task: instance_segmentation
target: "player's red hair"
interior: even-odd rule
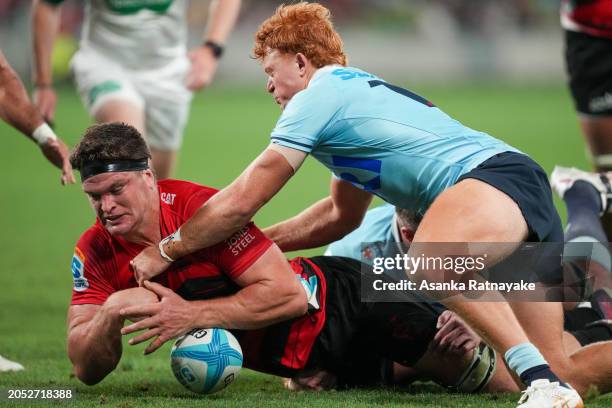
[[[272,50],[278,50],[284,53],[303,54],[318,68],[331,64],[347,65],[347,58],[343,51],[343,43],[341,38],[335,30],[331,21],[331,14],[328,9],[317,3],[300,2],[292,5],[282,5],[277,8],[274,14],[263,22],[255,36],[254,54],[257,59],[261,60]]]

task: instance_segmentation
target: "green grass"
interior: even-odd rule
[[[0,133],[3,147],[0,151],[0,164],[5,172],[0,192],[0,353],[23,363],[27,371],[0,375],[0,387],[76,387],[77,399],[70,406],[152,407],[235,406],[311,407],[380,406],[427,407],[482,407],[511,406],[517,396],[468,396],[450,395],[440,388],[428,384],[415,386],[407,391],[362,391],[293,394],[283,390],[278,379],[244,370],[237,382],[224,392],[208,397],[198,397],[183,389],[173,377],[169,367],[168,346],[148,357],[142,357],[142,347],[128,347],[118,369],[95,387],[82,386],[73,378],[65,350],[65,313],[70,300],[71,278],[69,265],[74,244],[83,230],[93,222],[94,216],[78,186],[60,187],[58,173],[42,160],[34,145],[5,125],[0,123]],[[567,92],[562,84],[520,86],[485,84],[436,87],[412,87],[465,124],[490,133],[507,141],[531,155],[549,171],[557,163],[588,168],[583,144]],[[231,181],[268,144],[268,135],[278,116],[278,109],[261,88],[249,90],[213,88],[195,97],[184,147],[175,177],[220,187]],[[319,164],[310,158],[292,181],[256,218],[259,225],[265,226],[293,215],[328,192],[329,173]],[[68,89],[61,91],[56,121],[59,134],[72,146],[90,122],[74,92]],[[590,402],[589,407],[604,407],[612,405],[612,397],[599,397]],[[318,254],[320,249],[301,253]]]

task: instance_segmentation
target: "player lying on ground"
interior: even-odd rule
[[[492,264],[511,255],[522,241],[563,242],[561,223],[554,207],[546,174],[537,163],[516,149],[484,133],[468,128],[451,118],[426,99],[359,69],[348,67],[340,37],[331,24],[329,10],[316,3],[301,3],[281,7],[258,29],[254,51],[268,77],[267,89],[284,110],[271,136],[272,144],[232,183],[207,203],[173,235],[165,239],[161,247],[151,246],[133,260],[139,280],[158,275],[175,260],[202,248],[210,247],[231,236],[255,215],[259,209],[277,193],[299,168],[309,153],[332,171],[331,195],[293,218],[265,231],[284,251],[315,247],[331,243],[358,227],[374,194],[392,204],[425,215],[413,240],[417,243],[447,242],[464,243],[508,243],[502,252],[497,245],[487,249],[487,262]],[[565,381],[584,393],[591,383],[612,382],[612,378],[585,378],[585,373],[605,359],[612,365],[612,349],[595,344],[570,357],[563,346],[563,311],[560,304],[541,305],[538,315],[521,303],[507,304],[498,292],[495,302],[475,304],[444,290],[437,293],[445,305],[459,315],[499,352],[525,385],[541,380],[550,384],[545,392],[528,390],[526,407],[583,406],[580,397]],[[441,282],[444,274],[439,270],[416,270],[415,277],[430,282]],[[435,256],[435,245],[423,247],[425,257]],[[554,284],[559,276],[549,276]]]
[[[209,7],[207,29],[201,44],[187,51],[189,0],[88,0],[84,9],[85,16],[79,49],[72,59],[71,65],[78,90],[84,105],[96,122],[126,122],[138,128],[150,144],[153,157],[153,166],[159,178],[171,176],[183,138],[183,131],[187,122],[192,92],[204,88],[212,81],[226,41],[239,14],[241,0],[212,0]],[[62,0],[35,0],[33,7],[33,19],[35,101],[46,120],[53,120],[57,98],[53,86],[51,63],[53,45],[60,23]]]
[[[0,118],[5,121],[38,144],[44,156],[54,165],[62,171],[61,184],[75,183],[68,157],[68,149],[62,140],[57,138],[54,132],[46,123],[30,101],[20,79],[10,66],[4,55],[0,49]]]
[[[461,320],[448,313],[442,316],[427,304],[411,303],[361,303],[360,262],[346,258],[333,257],[297,258],[288,262],[278,247],[251,223],[224,242],[184,258],[144,287],[139,288],[129,262],[144,246],[158,243],[163,236],[175,229],[216,193],[214,189],[183,181],[167,180],[157,182],[148,166],[149,152],[144,141],[134,128],[119,123],[90,127],[71,157],[73,166],[81,172],[83,187],[97,215],[96,223],[79,238],[72,262],[74,290],[68,313],[68,354],[79,379],[88,384],[98,383],[117,366],[121,355],[121,334],[125,319],[142,320],[123,329],[125,334],[147,328],[146,332],[130,340],[132,345],[156,337],[145,351],[153,352],[166,341],[179,336],[196,327],[219,327],[231,329],[241,343],[247,368],[294,379],[292,387],[328,388],[402,382],[417,378],[428,379],[465,391],[512,391],[518,389],[501,363],[494,374],[495,354],[474,335]],[[396,361],[396,373],[387,361]],[[438,324],[441,335],[435,338]]]

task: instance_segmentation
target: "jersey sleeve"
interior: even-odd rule
[[[339,93],[332,85],[325,82],[318,83],[296,94],[287,105],[271,134],[271,141],[276,144],[310,153],[319,142],[328,128],[335,123],[342,106],[342,102]]]
[[[256,227],[254,223],[251,222],[244,227],[229,238],[222,242],[210,248],[212,258],[214,262],[222,271],[233,279],[237,278],[247,269],[252,265],[273,245],[273,241],[266,237],[260,229]]]
[[[74,283],[73,287],[71,305],[90,304],[94,304],[99,305],[103,304],[110,295],[117,291],[112,284],[112,279],[115,273],[114,268],[113,254],[111,249],[102,237],[96,236],[95,231],[89,230],[80,238],[75,248],[71,264],[71,269]]]

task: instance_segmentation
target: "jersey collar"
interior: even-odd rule
[[[308,86],[321,77],[331,71],[338,68],[342,68],[343,66],[339,64],[330,64],[332,65],[327,65],[320,68],[316,70],[309,82]]]

